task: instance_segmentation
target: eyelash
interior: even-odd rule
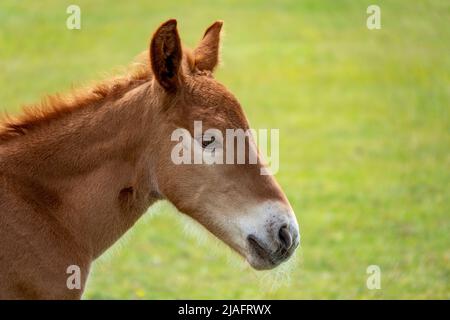
[[[207,147],[215,141],[215,137],[214,136],[210,136],[212,137],[209,137],[209,140],[205,140],[204,136],[203,138],[202,136],[202,147],[205,148]]]

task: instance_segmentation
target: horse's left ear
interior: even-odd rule
[[[223,22],[221,21],[217,21],[209,27],[206,31],[201,41],[198,46],[194,51],[195,60],[195,64],[198,69],[201,70],[213,71],[218,64],[219,60],[220,42],[220,33],[222,28]]]

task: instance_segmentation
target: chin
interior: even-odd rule
[[[264,260],[257,258],[248,258],[246,259],[249,265],[254,269],[258,271],[270,270],[275,268],[281,264],[281,262],[276,262],[265,260]]]

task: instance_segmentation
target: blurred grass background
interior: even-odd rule
[[[169,298],[297,299],[306,298],[450,298],[450,165],[449,103],[450,87],[450,1],[376,1],[381,8],[382,30],[369,31],[366,27],[366,8],[375,1],[318,1],[105,1],[1,1],[0,7],[0,110],[16,113],[21,104],[37,101],[41,95],[65,90],[94,79],[101,79],[103,73],[130,62],[136,54],[146,49],[151,35],[159,24],[169,18],[178,18],[181,38],[187,46],[194,47],[208,25],[219,18],[226,22],[222,54],[224,63],[216,75],[241,101],[254,128],[280,128],[280,170],[277,176],[298,216],[302,232],[302,247],[295,260],[277,271],[259,273],[246,266],[221,243],[202,233],[199,240],[195,233],[183,231],[193,225],[166,203],[157,204],[154,215],[147,214],[115,247],[95,263],[84,298],[162,299]],[[66,7],[74,3],[81,7],[82,30],[66,30]],[[382,290],[368,290],[366,268],[372,264],[380,265],[382,273]]]

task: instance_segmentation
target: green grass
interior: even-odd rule
[[[226,32],[223,48],[223,64],[216,77],[233,91],[242,103],[254,128],[280,128],[280,170],[277,176],[298,216],[302,232],[302,247],[294,261],[279,272],[259,273],[247,267],[223,245],[208,236],[200,241],[192,233],[184,231],[187,220],[164,202],[152,210],[160,213],[142,219],[121,242],[94,265],[84,298],[247,298],[300,298],[450,298],[450,123],[449,119],[450,83],[450,3],[446,1],[375,1],[382,9],[382,30],[371,31],[366,28],[366,7],[374,1],[214,1],[172,1],[131,1],[118,3],[109,1],[76,1],[82,9],[82,31],[70,31],[65,28],[66,7],[74,1],[3,1],[0,6],[0,109],[15,113],[21,104],[36,101],[42,94],[67,90],[73,85],[101,77],[102,73],[129,62],[138,53],[147,48],[150,36],[161,21],[177,17],[182,38],[187,46],[194,46],[210,23],[217,19],[224,19]],[[366,267],[372,264],[380,265],[382,273],[382,290],[366,289]]]

